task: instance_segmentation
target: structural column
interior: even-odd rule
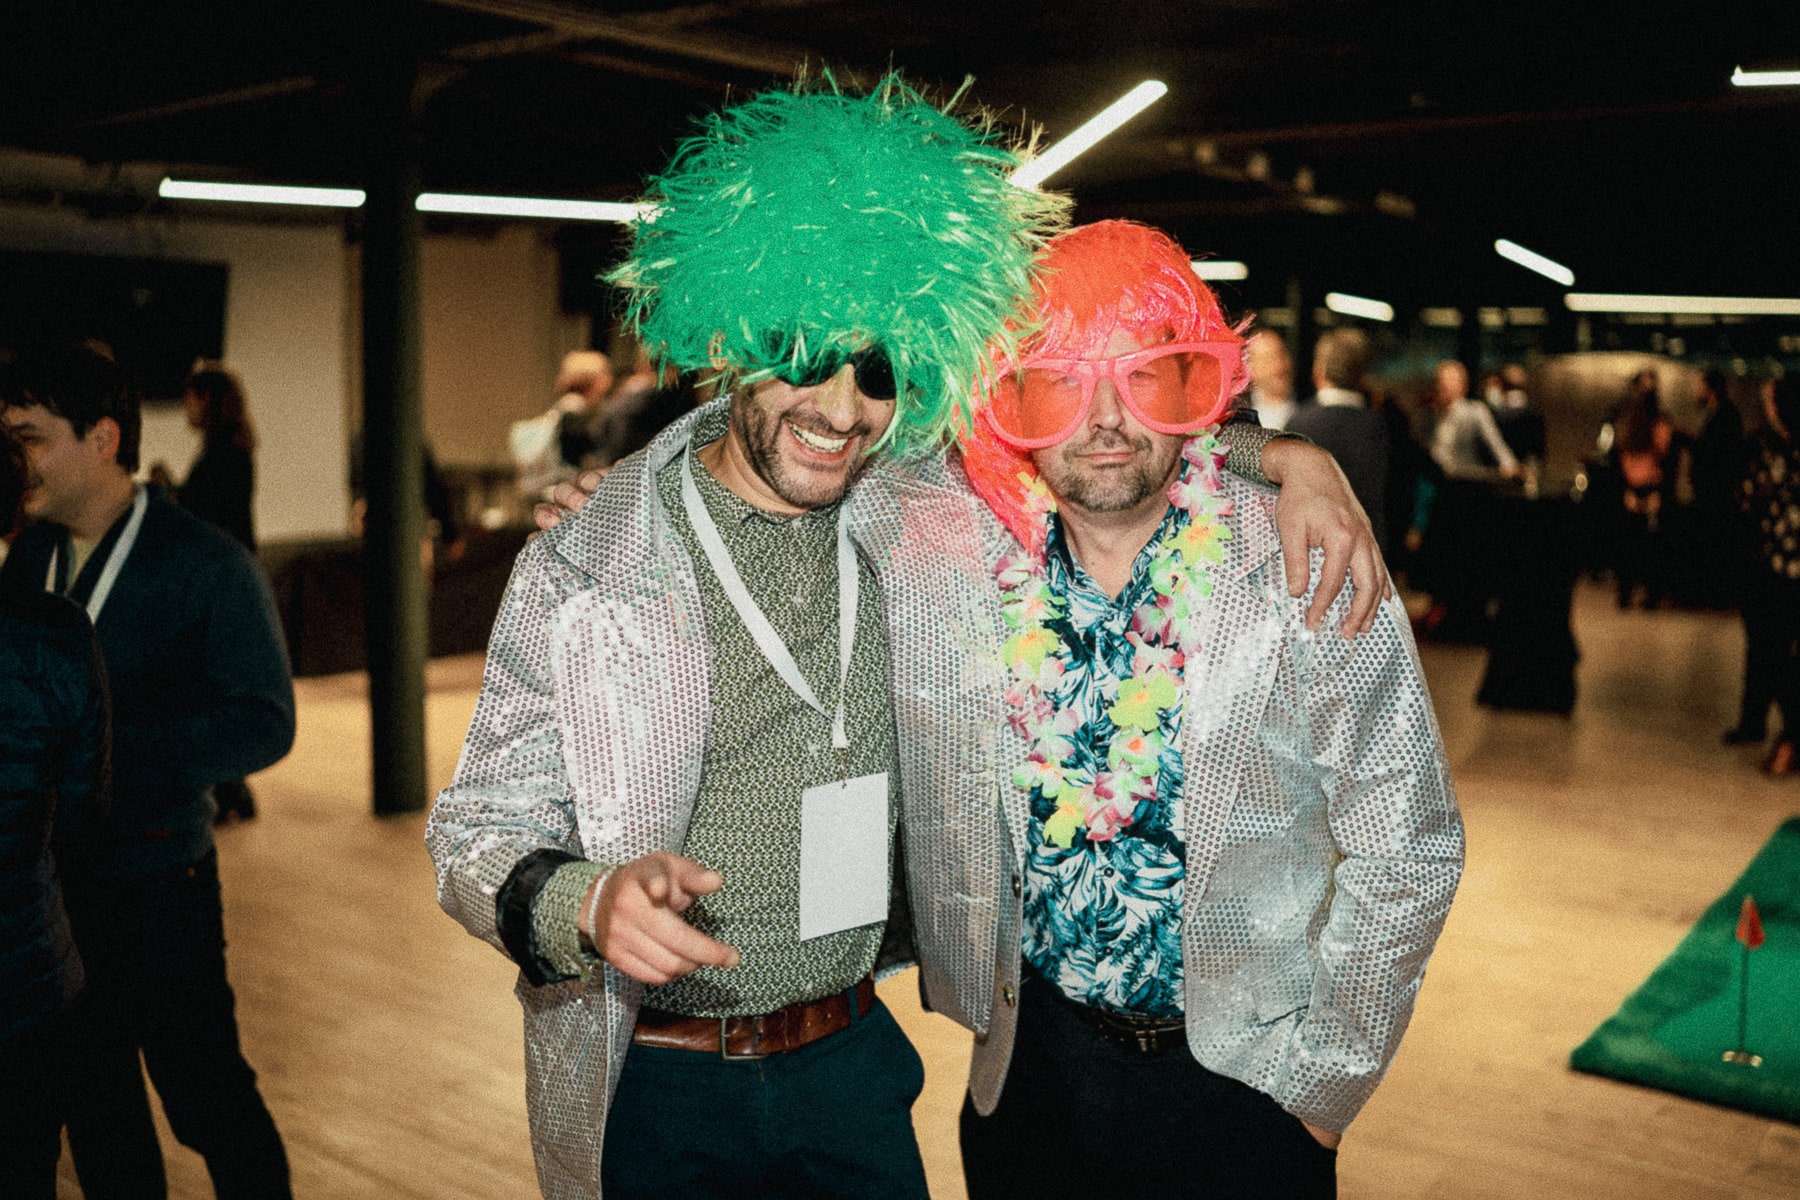
[[[1286,289],[1286,303],[1293,316],[1287,338],[1289,353],[1293,364],[1295,399],[1302,399],[1312,394],[1313,353],[1319,332],[1313,308],[1318,302],[1315,291],[1309,290],[1297,276],[1288,278]]]
[[[364,556],[367,654],[370,690],[373,808],[377,814],[419,811],[427,802],[424,708],[424,673],[427,651],[427,591],[420,557],[423,532],[423,434],[419,270],[420,219],[414,203],[419,190],[419,151],[411,109],[415,70],[409,56],[397,53],[390,64],[376,65],[366,81],[367,148],[362,269],[363,438],[367,510]]]

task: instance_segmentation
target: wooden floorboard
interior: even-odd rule
[[[1469,829],[1469,867],[1408,1036],[1388,1078],[1346,1139],[1339,1166],[1345,1200],[1642,1200],[1800,1200],[1800,1127],[1570,1072],[1566,1056],[1668,952],[1785,817],[1800,811],[1800,782],[1768,780],[1755,770],[1755,752],[1721,748],[1716,733],[1731,722],[1742,637],[1735,619],[1718,614],[1618,613],[1597,587],[1578,596],[1581,701],[1573,718],[1489,713],[1472,705],[1484,658],[1479,650],[1427,646],[1423,653]],[[298,1197],[509,1198],[536,1195],[525,1125],[519,1019],[509,965],[436,909],[421,816],[377,819],[367,814],[367,719],[360,677],[302,681],[299,741],[292,756],[254,781],[263,816],[219,836],[232,969],[245,1045],[289,1146]],[[883,993],[927,1058],[927,1087],[914,1113],[937,1200],[962,1200],[955,1134],[969,1039],[946,1020],[919,1012],[910,974],[883,984]],[[434,662],[428,715],[434,787],[449,779],[480,680],[478,659]],[[166,1135],[172,1197],[211,1196],[201,1162]],[[78,1196],[65,1156],[61,1196]]]

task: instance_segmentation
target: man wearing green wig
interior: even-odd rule
[[[883,488],[852,488],[873,456],[928,454],[960,427],[992,356],[1021,335],[1034,255],[1062,223],[1063,201],[1010,184],[1017,157],[891,77],[863,96],[828,87],[766,93],[711,117],[650,188],[655,211],[614,279],[630,296],[629,318],[656,357],[681,369],[721,372],[729,391],[611,471],[579,515],[534,541],[520,559],[492,639],[482,692],[454,783],[439,796],[427,832],[444,909],[520,965],[530,1116],[539,1183],[547,1197],[926,1196],[909,1113],[923,1080],[919,1058],[874,995],[871,976],[910,962],[909,904],[895,834],[902,760],[922,747],[985,734],[959,715],[959,679],[910,662],[929,696],[898,715],[888,688],[892,660],[910,654],[920,619],[954,625],[958,614],[893,604],[878,582],[895,529],[929,540],[935,490],[907,491],[904,468],[887,471]],[[1289,537],[1325,541],[1338,575],[1352,558],[1371,583],[1379,562],[1341,476],[1321,452],[1294,441],[1268,456],[1290,483]],[[1241,470],[1259,474],[1257,430],[1234,437]]]

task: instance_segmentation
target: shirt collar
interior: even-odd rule
[[[1051,516],[1046,547],[1046,579],[1053,593],[1082,602],[1069,605],[1070,620],[1078,628],[1085,628],[1110,612],[1129,616],[1142,602],[1145,591],[1151,586],[1150,570],[1161,542],[1187,518],[1184,512],[1170,504],[1158,527],[1134,559],[1131,577],[1116,599],[1109,596],[1078,562],[1068,544],[1059,515]]]

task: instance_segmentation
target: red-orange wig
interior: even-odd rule
[[[1050,240],[1040,258],[1035,292],[1040,328],[1022,345],[1023,356],[1097,357],[1115,330],[1129,329],[1143,342],[1241,340],[1241,329],[1227,321],[1214,294],[1196,275],[1187,252],[1164,232],[1131,221],[1109,220],[1076,227]],[[961,448],[970,483],[1031,554],[1042,551],[1042,523],[1025,509],[1026,482],[1037,474],[1029,454],[1007,444],[995,432],[982,397],[972,433]],[[1246,384],[1241,368],[1238,376],[1226,382],[1226,395],[1235,395]]]

